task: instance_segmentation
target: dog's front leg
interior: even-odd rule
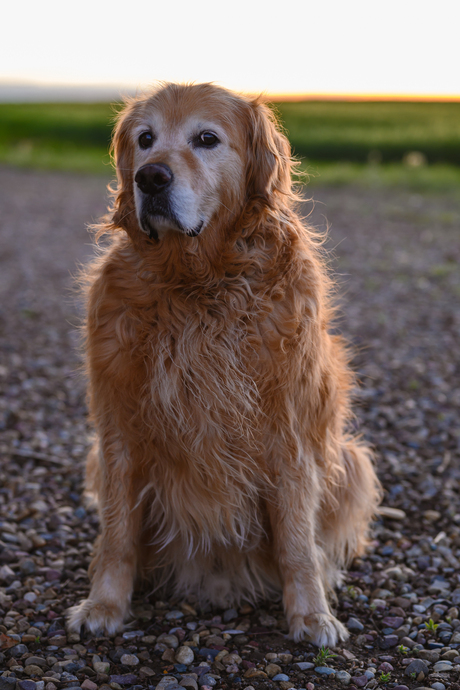
[[[315,486],[315,477],[308,477],[300,470],[289,475],[284,468],[279,477],[276,495],[269,505],[270,520],[273,536],[275,553],[283,583],[283,601],[289,628],[290,637],[297,641],[307,638],[317,645],[335,646],[339,640],[345,640],[348,636],[346,629],[331,613],[326,596],[325,585],[327,568],[326,557],[317,542],[317,531],[319,486]]]
[[[106,444],[104,451],[99,457],[101,478],[98,498],[101,523],[101,534],[97,541],[96,552],[89,569],[92,582],[89,598],[69,610],[68,617],[68,630],[78,632],[83,625],[93,634],[103,632],[111,636],[123,628],[123,623],[129,613],[136,568],[137,552],[136,545],[140,529],[140,508],[137,504],[138,497],[129,457],[120,442]]]

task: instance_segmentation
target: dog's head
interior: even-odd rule
[[[235,222],[247,202],[254,196],[271,205],[275,196],[289,194],[291,162],[289,142],[277,129],[271,111],[260,102],[242,97],[210,84],[188,85],[168,84],[149,96],[130,101],[119,115],[113,142],[118,179],[113,226],[124,228],[131,234],[141,231],[153,239],[161,239],[165,233],[175,232],[193,238],[216,224]]]

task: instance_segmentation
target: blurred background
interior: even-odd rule
[[[33,168],[62,169],[107,175],[111,173],[108,152],[113,117],[123,96],[144,92],[156,81],[211,81],[238,91],[263,95],[274,104],[292,142],[293,149],[311,175],[311,182],[406,183],[417,186],[456,186],[460,180],[460,73],[458,69],[457,34],[460,6],[447,0],[436,3],[390,0],[381,6],[358,0],[345,3],[329,0],[320,3],[292,1],[278,8],[265,2],[235,0],[230,6],[211,2],[153,5],[136,0],[131,3],[82,0],[76,7],[64,9],[56,0],[46,0],[42,3],[8,4],[4,32],[0,49],[0,162]]]

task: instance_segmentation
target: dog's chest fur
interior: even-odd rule
[[[119,394],[121,404],[128,405],[131,398],[131,415],[123,415],[121,420],[136,417],[136,423],[144,425],[143,433],[158,444],[164,438],[169,455],[176,441],[178,454],[202,456],[204,448],[214,445],[218,460],[223,460],[224,447],[241,458],[243,453],[253,455],[263,421],[261,390],[283,365],[283,342],[293,334],[297,325],[283,314],[283,330],[272,324],[280,317],[275,311],[286,308],[279,300],[275,303],[265,291],[242,275],[206,290],[197,286],[165,285],[154,278],[140,277],[138,267],[118,260],[105,265],[102,276],[103,295],[93,295],[95,317],[91,318],[92,305],[90,297],[89,339],[93,362],[100,370],[97,377]],[[100,317],[102,312],[106,316],[103,323]]]
[[[222,545],[237,544],[241,548],[259,541],[262,532],[260,524],[259,505],[262,474],[258,466],[261,462],[261,423],[258,387],[251,370],[249,334],[245,325],[226,318],[204,305],[184,305],[184,312],[178,320],[177,305],[161,298],[156,306],[157,316],[154,326],[142,349],[146,364],[147,381],[144,391],[146,427],[156,432],[151,447],[161,454],[152,468],[152,484],[155,488],[153,515],[158,513],[157,500],[168,515],[164,529],[155,526],[156,539],[163,543],[174,542],[178,535],[189,553],[195,548],[207,550],[216,539]],[[174,504],[174,496],[187,518],[180,524]],[[164,507],[168,501],[173,510]]]
[[[162,420],[163,428],[174,419],[174,429],[168,428],[168,436],[172,435],[183,440],[190,451],[201,453],[200,448],[204,443],[216,442],[218,438],[234,445],[246,444],[249,449],[255,430],[259,396],[253,363],[254,359],[254,348],[247,325],[242,319],[236,321],[225,314],[226,309],[213,313],[206,304],[179,305],[183,310],[178,319],[177,306],[163,303],[158,304],[158,319],[144,345],[144,356],[147,363],[147,385],[145,393],[150,402],[152,413]],[[170,313],[174,308],[176,312],[174,316]]]
[[[264,465],[263,437],[268,423],[260,402],[260,372],[257,367],[264,347],[260,333],[260,324],[266,322],[270,308],[255,296],[248,281],[241,279],[210,293],[190,290],[186,293],[136,278],[136,290],[129,286],[130,301],[124,299],[124,288],[117,293],[112,289],[108,290],[112,303],[110,322],[98,325],[90,340],[99,347],[98,366],[104,363],[102,353],[106,352],[105,372],[96,379],[105,381],[118,397],[123,408],[118,424],[125,442],[136,449],[136,455],[144,458],[145,479],[142,491],[150,508],[156,543],[164,546],[182,541],[189,552],[195,548],[206,549],[215,540],[223,544],[255,545],[263,534],[260,509],[269,483]],[[125,264],[123,279],[124,286],[129,280]],[[119,370],[124,372],[123,379],[118,376]]]

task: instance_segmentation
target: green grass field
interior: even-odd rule
[[[98,104],[91,103],[65,104],[43,103],[45,104],[0,104],[0,162],[20,166],[49,169],[58,169],[111,175],[110,158],[108,154],[113,118],[117,107],[106,103]]]
[[[353,181],[363,184],[400,184],[422,188],[460,187],[460,103],[301,102],[297,103],[277,103],[275,107],[291,141],[295,155],[302,160],[302,168],[310,173],[310,184],[324,183],[343,184]],[[58,169],[112,175],[108,151],[114,115],[120,104],[66,104],[0,104],[0,162],[14,165],[46,169]]]

